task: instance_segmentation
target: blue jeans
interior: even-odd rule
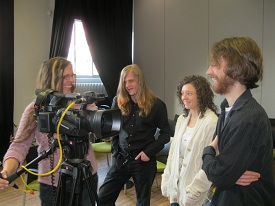
[[[151,159],[150,161],[146,162],[139,160],[130,159],[128,163],[122,166],[120,158],[113,158],[113,164],[107,174],[103,184],[100,188],[98,197],[100,206],[115,206],[115,203],[124,184],[132,177],[135,185],[136,195],[137,201],[136,206],[150,206],[151,188],[155,177],[156,171],[156,159]]]
[[[54,187],[56,192],[57,190],[57,188],[46,184],[40,183],[40,190],[39,188],[40,194],[41,206],[54,206],[53,191],[53,189]],[[92,205],[89,193],[87,186],[85,182],[83,182],[82,197],[82,199],[81,206],[90,206]],[[93,195],[92,193],[93,198],[94,197],[97,197],[97,191],[98,177],[97,173],[92,176],[92,185],[91,187]],[[69,200],[71,195],[69,191],[66,191],[65,196],[65,204],[63,205],[67,205],[69,204]],[[96,200],[92,200],[93,202]]]

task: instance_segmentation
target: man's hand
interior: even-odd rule
[[[145,162],[150,160],[150,159],[142,150],[135,158],[135,160],[139,159],[139,157],[142,161],[146,161]]]
[[[219,153],[218,144],[218,136],[215,137],[215,138],[210,145],[210,146],[214,147],[215,151],[216,151],[216,155],[220,154]]]
[[[256,172],[251,171],[247,171],[237,180],[236,184],[238,185],[245,186],[249,185],[253,182],[258,181],[260,177],[260,174]]]

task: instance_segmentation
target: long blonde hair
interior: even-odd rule
[[[43,91],[48,89],[52,89],[59,92],[63,93],[63,73],[65,69],[68,65],[71,65],[71,62],[62,57],[56,57],[48,60],[43,63],[40,68],[38,74],[36,82],[36,89],[39,89]],[[37,126],[36,119],[35,121],[34,115],[34,111],[35,110],[31,111],[28,118],[26,122],[24,122],[20,121],[20,124],[24,124],[19,127],[20,128],[24,128],[17,132],[19,132],[12,141],[19,142],[21,142],[25,140],[30,137],[32,133],[36,130]],[[23,133],[27,133],[25,137],[21,139],[21,137]],[[72,87],[72,92],[73,92],[75,87]],[[28,128],[29,125],[32,125],[32,127]]]
[[[147,87],[144,76],[138,65],[134,64],[132,64],[123,68],[121,72],[120,77],[117,93],[118,99],[117,98],[118,104],[118,106],[121,110],[123,116],[126,116],[130,114],[131,108],[130,100],[131,98],[125,87],[124,80],[127,75],[128,75],[131,71],[134,76],[138,78],[138,86],[139,84],[138,90],[136,94],[136,98],[138,106],[140,110],[139,115],[140,116],[146,117],[151,111],[151,110],[155,103],[156,97],[151,90]]]

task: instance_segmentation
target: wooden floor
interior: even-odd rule
[[[23,199],[23,192],[20,191],[12,187],[10,187],[4,190],[0,190],[0,206],[21,206]],[[167,199],[161,195],[160,185],[161,183],[161,174],[157,172],[158,188],[155,182],[152,187],[151,202],[151,206],[166,206],[170,205]],[[127,190],[126,194],[124,194],[124,191],[121,191],[116,203],[117,206],[132,206],[136,205],[136,200],[134,187]],[[99,178],[99,187],[102,184],[108,170],[108,167],[106,159],[106,154],[97,153],[96,155],[98,163],[99,168],[98,172]],[[26,206],[40,206],[39,192],[35,192],[35,195],[27,194],[26,197]],[[19,187],[24,187],[19,177],[18,179],[14,181]],[[0,170],[1,172],[1,167]]]

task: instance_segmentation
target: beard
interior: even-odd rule
[[[234,83],[235,81],[230,77],[226,75],[225,76],[221,78],[217,78],[216,76],[216,84],[213,85],[212,88],[213,86],[213,91],[218,94],[222,94],[221,95],[225,94],[229,91],[231,87]]]

